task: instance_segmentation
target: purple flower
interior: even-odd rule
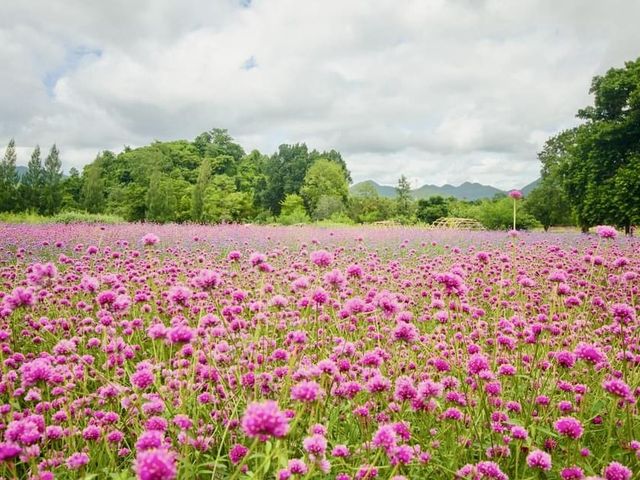
[[[633,474],[631,470],[625,466],[619,463],[614,461],[609,464],[603,471],[603,475],[606,480],[630,480]]]
[[[616,229],[614,227],[605,225],[601,225],[596,227],[596,231],[597,235],[601,237],[601,238],[614,239],[616,238],[618,233]]]
[[[177,477],[176,458],[175,453],[167,449],[161,448],[159,449],[152,449],[138,452],[136,458],[134,470],[139,480],[173,480]]]
[[[66,463],[67,468],[71,470],[77,470],[89,463],[89,456],[85,453],[80,452],[76,452],[67,458]]]
[[[523,193],[521,191],[517,190],[511,190],[508,194],[510,198],[511,198],[515,200],[521,199],[523,197]]]
[[[318,250],[310,253],[310,258],[313,263],[318,266],[325,267],[329,266],[333,261],[333,255],[325,250]]]
[[[324,391],[317,382],[313,381],[302,381],[292,387],[291,392],[291,398],[298,401],[305,402],[313,402],[319,399],[324,396]]]
[[[580,480],[584,479],[584,472],[580,467],[574,466],[573,467],[569,467],[562,469],[560,476],[561,476],[562,480]]]
[[[242,427],[246,435],[250,437],[256,437],[265,442],[269,437],[284,437],[288,432],[289,426],[287,417],[279,408],[277,403],[273,401],[266,401],[259,403],[253,403],[248,406],[242,419]]]
[[[577,439],[581,437],[583,433],[583,429],[582,425],[579,420],[569,416],[565,417],[562,417],[555,422],[554,425],[555,430],[561,435],[563,435],[572,439]]]
[[[152,233],[147,233],[147,234],[143,236],[141,240],[144,246],[152,246],[158,243],[160,238],[156,235]]]
[[[235,444],[231,449],[229,455],[231,462],[236,466],[245,456],[248,453],[249,449],[245,446],[241,444]]]
[[[527,465],[531,468],[537,468],[545,471],[549,471],[552,466],[551,456],[547,453],[543,451],[539,450],[533,450],[527,455],[526,460]]]

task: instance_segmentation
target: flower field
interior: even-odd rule
[[[601,228],[599,236],[432,231],[410,228],[341,228],[229,226],[83,225],[0,225],[0,474],[1,478],[226,479],[533,479],[540,478],[628,480],[640,476],[640,306],[640,242]]]

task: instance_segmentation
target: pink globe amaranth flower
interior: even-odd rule
[[[477,480],[484,479],[508,480],[509,477],[502,471],[497,463],[490,461],[482,461],[475,465],[468,464],[459,469],[456,473],[456,478]]]
[[[341,444],[335,446],[332,450],[331,455],[337,457],[348,457],[350,454],[349,448],[345,445]]]
[[[606,480],[629,480],[633,477],[633,472],[627,467],[619,463],[614,461],[609,464],[608,466],[603,469],[603,475]]]
[[[306,464],[303,460],[299,459],[291,459],[288,463],[288,469],[291,474],[298,475],[304,475],[308,472],[308,468]]]
[[[0,442],[0,462],[12,459],[16,457],[21,453],[22,449],[18,444],[11,442]]]
[[[540,469],[544,471],[549,471],[552,466],[551,456],[547,453],[543,451],[539,450],[533,450],[527,455],[526,460],[527,465],[531,468],[536,468]]]
[[[158,236],[152,233],[147,233],[147,234],[143,236],[141,240],[144,246],[152,246],[158,243],[160,239],[159,238]]]
[[[132,374],[130,378],[131,384],[142,390],[146,389],[153,384],[155,377],[153,373],[150,369],[146,368],[141,368]]]
[[[604,238],[610,239],[614,239],[617,237],[618,233],[616,229],[612,226],[605,225],[601,225],[596,227],[596,232],[599,237]]]
[[[138,452],[136,457],[134,470],[139,480],[173,480],[177,477],[176,458],[175,453],[167,449],[161,448],[157,448]]]
[[[554,425],[555,430],[561,435],[565,436],[572,439],[577,439],[581,437],[583,433],[583,428],[581,422],[573,417],[568,416],[566,417],[562,417],[555,422]]]
[[[249,450],[247,447],[241,444],[236,444],[230,449],[229,455],[231,462],[236,465],[245,457]]]
[[[270,437],[275,437],[279,438],[283,437],[288,433],[289,427],[289,420],[285,413],[280,410],[278,404],[274,401],[269,400],[258,403],[256,402],[249,405],[246,410],[241,422],[243,430],[248,437],[256,437],[262,441],[266,441]]]
[[[303,402],[313,402],[323,397],[324,395],[324,391],[318,383],[314,381],[302,381],[292,387],[291,392],[291,399]]]
[[[322,267],[328,267],[332,263],[334,259],[332,254],[325,250],[318,250],[310,253],[310,260],[316,265]]]
[[[257,266],[267,261],[267,256],[264,254],[259,252],[255,252],[250,255],[249,260],[252,265],[253,266]]]
[[[580,467],[574,466],[573,467],[569,467],[562,469],[560,475],[563,480],[584,480],[584,472]]]
[[[398,437],[393,425],[389,424],[385,424],[380,426],[374,434],[372,440],[372,445],[378,448],[382,448],[386,450],[389,450],[397,445]]]
[[[636,313],[634,307],[630,305],[621,303],[617,303],[611,306],[611,311],[615,321],[623,325],[628,325],[634,322],[636,318]]]
[[[398,322],[393,332],[393,338],[398,341],[404,341],[409,343],[413,343],[419,339],[419,331],[417,327],[411,323]]]
[[[36,297],[32,288],[18,287],[13,290],[11,294],[5,297],[4,302],[9,308],[10,310],[14,310],[21,306],[30,307],[34,306],[36,302]]]
[[[66,463],[67,468],[71,470],[75,470],[79,469],[88,464],[90,459],[88,455],[85,453],[80,452],[76,452],[71,455],[67,458]]]
[[[521,191],[517,190],[511,190],[508,194],[509,197],[516,200],[523,198],[523,194]]]
[[[603,380],[602,385],[603,389],[609,393],[624,399],[631,397],[631,389],[623,380],[615,378],[611,378]]]
[[[184,286],[179,285],[175,285],[171,287],[168,293],[168,298],[171,303],[176,305],[180,305],[184,306],[187,305],[192,296],[192,293],[190,289]]]
[[[194,279],[193,284],[197,287],[203,289],[211,289],[216,287],[222,283],[221,277],[219,273],[215,271],[207,269],[202,269]]]
[[[319,434],[313,434],[312,436],[306,437],[303,441],[303,447],[306,452],[313,455],[320,456],[325,454],[327,447],[327,440],[323,435]]]

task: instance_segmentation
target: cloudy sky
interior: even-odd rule
[[[371,178],[392,185],[403,172],[414,184],[477,181],[508,189],[523,186],[538,176],[536,153],[549,135],[576,124],[575,112],[592,101],[588,93],[591,77],[640,56],[640,2],[633,0],[211,0],[24,0],[4,2],[0,19],[0,145],[15,137],[19,150],[19,164],[25,164],[35,143],[46,149],[55,141],[61,150],[65,170],[91,162],[100,150],[144,145],[154,140],[189,139],[212,127],[226,128],[246,149],[272,153],[280,143],[306,142],[311,148],[341,150],[355,181]]]

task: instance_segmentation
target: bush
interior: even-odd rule
[[[86,212],[72,211],[65,212],[62,212],[47,219],[53,223],[71,224],[74,223],[97,223],[112,224],[125,223],[124,219],[116,215],[102,214],[91,214]]]

